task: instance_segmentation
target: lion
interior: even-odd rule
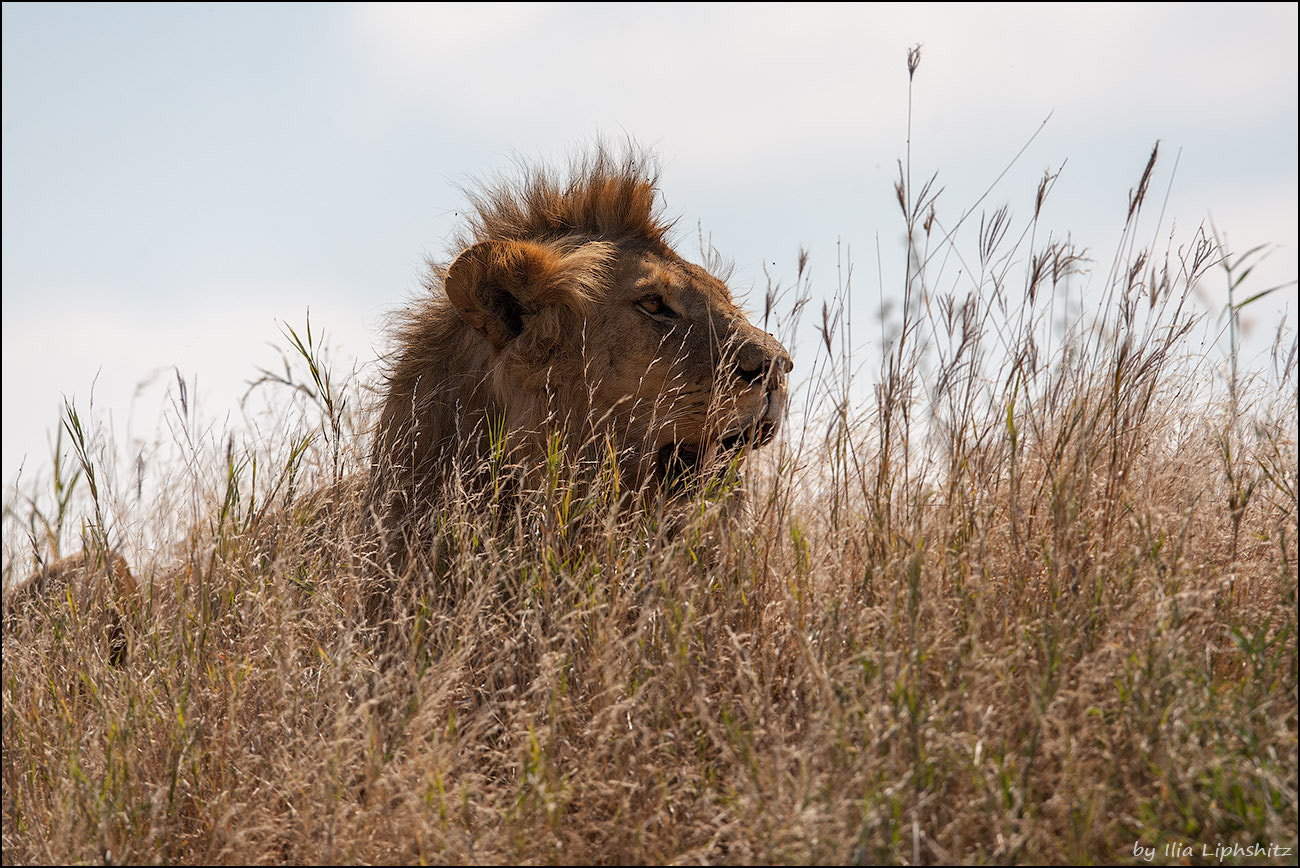
[[[775,438],[786,410],[791,356],[775,337],[750,323],[723,279],[681,257],[667,241],[671,226],[659,209],[658,174],[649,157],[632,153],[619,157],[601,147],[573,165],[567,176],[541,167],[472,194],[468,229],[455,239],[450,265],[430,264],[424,294],[399,315],[370,462],[372,503],[391,529],[417,519],[424,506],[436,502],[451,470],[489,454],[495,424],[527,453],[540,454],[550,439],[560,435],[571,448],[595,442],[615,444],[620,476],[633,488],[678,491],[684,481],[724,462],[736,465]]]
[[[541,457],[556,440],[578,451],[596,442],[613,455],[626,490],[673,495],[721,467],[735,468],[776,437],[785,414],[792,357],[775,337],[750,323],[721,277],[685,260],[667,241],[672,224],[660,213],[657,171],[649,157],[631,152],[619,157],[600,146],[573,165],[567,177],[547,168],[530,169],[516,182],[502,182],[472,193],[468,228],[455,239],[449,264],[429,263],[424,294],[396,314],[393,350],[386,361],[367,468],[306,498],[311,512],[336,514],[327,522],[351,535],[375,529],[384,552],[366,607],[385,594],[386,579],[405,569],[407,554],[420,548],[419,530],[457,478],[462,482],[507,438],[519,456]],[[57,575],[86,583],[99,574],[131,576],[124,559],[83,554],[59,562]],[[103,626],[111,635],[115,662],[125,657],[117,618]],[[31,578],[6,604],[52,583]]]
[[[12,632],[21,617],[36,609],[66,600],[75,608],[89,612],[88,628],[105,640],[108,660],[114,665],[120,665],[126,660],[127,642],[124,622],[141,602],[140,589],[125,559],[118,552],[91,549],[53,561],[18,585],[5,588],[3,593],[4,627],[6,633]]]

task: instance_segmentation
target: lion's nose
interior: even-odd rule
[[[767,381],[769,389],[775,387],[780,377],[792,370],[793,364],[788,352],[768,334],[764,340],[747,342],[741,346],[736,356],[735,367],[738,376],[748,384],[756,385]]]

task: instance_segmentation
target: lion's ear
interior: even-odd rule
[[[499,350],[521,333],[527,316],[547,306],[565,305],[580,309],[590,301],[600,285],[614,248],[609,243],[595,242],[569,248],[524,241],[487,240],[474,244],[459,254],[447,271],[444,290],[462,318]]]

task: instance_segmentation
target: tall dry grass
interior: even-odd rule
[[[349,529],[347,496],[322,520],[318,495],[359,469],[355,383],[331,380],[314,338],[289,337],[300,365],[261,377],[300,397],[286,429],[241,446],[206,433],[180,389],[173,427],[179,454],[157,496],[130,498],[131,473],[116,470],[72,407],[64,420],[72,457],[57,463],[51,493],[10,498],[4,576],[23,576],[58,543],[142,549],[133,564],[143,595],[125,608],[128,660],[112,667],[93,612],[71,591],[8,615],[3,664],[3,857],[5,862],[512,862],[1073,863],[1130,861],[1145,846],[1157,862],[1214,861],[1216,845],[1297,847],[1296,354],[1293,334],[1268,377],[1226,366],[1189,352],[1190,286],[1227,279],[1231,333],[1253,291],[1239,280],[1247,264],[1199,233],[1183,249],[1149,250],[1136,240],[1157,156],[1154,152],[1128,206],[1129,231],[1109,262],[1037,233],[1056,176],[1046,175],[1023,225],[1004,207],[945,226],[933,183],[914,186],[904,165],[896,192],[908,238],[904,299],[865,401],[842,307],[822,308],[821,345],[798,350],[800,423],[752,461],[740,516],[725,480],[680,504],[629,508],[605,463],[553,451],[526,490],[473,487],[430,516],[418,568],[393,580],[387,623],[377,629],[364,612],[371,553]],[[767,299],[787,339],[812,290],[801,256],[799,281]]]

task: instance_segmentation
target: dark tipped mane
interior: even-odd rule
[[[658,201],[659,167],[653,158],[630,147],[622,154],[614,154],[602,145],[570,164],[567,173],[543,166],[523,172],[518,179],[497,181],[465,192],[473,208],[468,229],[455,239],[458,250],[484,240],[540,240],[577,235],[595,236],[605,240],[641,241],[655,247],[664,246],[673,222],[665,219]]]

